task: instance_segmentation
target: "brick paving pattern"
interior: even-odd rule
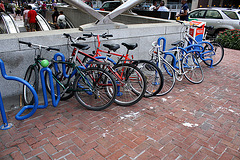
[[[13,118],[17,112],[7,112],[8,121],[13,123],[14,127],[5,131],[0,130],[0,159],[14,159],[18,160],[25,159],[33,160],[38,159],[48,160],[47,159],[71,160],[78,159],[83,160],[87,159],[100,160],[114,160],[118,159],[125,160],[135,159],[140,160],[147,159],[182,160],[186,159],[197,160],[235,160],[240,159],[240,97],[239,95],[240,73],[238,69],[240,69],[240,51],[225,49],[225,56],[222,62],[216,67],[212,69],[203,65],[205,80],[200,84],[192,84],[185,79],[181,82],[177,82],[173,90],[167,95],[160,97],[145,98],[135,105],[130,107],[124,107],[116,106],[115,104],[103,111],[90,111],[83,108],[78,104],[74,98],[68,101],[62,102],[55,108],[50,106],[45,109],[39,110],[30,118],[22,121],[18,121]]]

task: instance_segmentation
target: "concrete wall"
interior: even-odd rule
[[[75,37],[80,36],[86,32],[82,32],[77,29],[67,29],[41,32],[43,31],[28,33],[24,33],[5,35],[1,35],[0,40],[0,57],[3,61],[6,69],[6,73],[11,76],[15,76],[23,78],[26,70],[29,64],[33,63],[35,53],[33,49],[29,48],[25,45],[18,43],[18,40],[28,41],[30,42],[59,48],[64,55],[69,55],[71,52],[71,48],[69,52],[66,43],[67,45],[67,40],[61,37],[63,33],[69,33]],[[179,34],[181,27],[178,23],[157,23],[153,24],[144,24],[128,25],[128,28],[124,29],[102,30],[94,31],[94,34],[101,34],[107,31],[109,34],[113,34],[113,37],[106,40],[102,41],[102,43],[117,43],[119,44],[123,42],[134,43],[138,43],[140,46],[133,51],[131,51],[136,59],[149,59],[148,52],[151,47],[151,43],[157,40],[159,36],[164,36],[167,40],[167,48],[171,48],[169,44],[175,41],[180,39],[180,34]],[[17,82],[13,81],[7,81],[0,77],[0,90],[2,94],[3,100],[6,110],[10,110],[12,107],[19,106],[19,102],[20,100],[19,96],[22,92],[22,85]],[[86,39],[88,40],[82,43],[88,43],[91,47],[87,52],[90,53],[94,49],[92,41],[94,39]],[[45,51],[41,54],[45,57],[50,58],[54,56],[54,52],[45,52]],[[121,46],[121,48],[116,52],[121,53],[125,53],[126,51],[125,47]]]

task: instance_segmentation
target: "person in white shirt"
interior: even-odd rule
[[[65,15],[63,15],[63,11],[60,11],[60,15],[58,16],[57,21],[58,26],[60,29],[64,29],[66,26],[66,22]]]
[[[149,8],[149,11],[156,11],[157,9],[157,1],[155,0],[153,1],[153,5]]]
[[[169,10],[166,6],[165,8],[165,3],[166,2],[162,1],[160,2],[160,6],[159,6],[157,11],[169,11]]]
[[[28,18],[29,6],[25,6],[24,8],[23,15],[23,19],[24,25],[28,33],[29,30],[29,27]]]

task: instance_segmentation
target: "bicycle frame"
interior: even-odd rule
[[[72,54],[72,56],[74,56],[76,61],[77,61],[85,68],[87,67],[82,63],[81,59],[76,55],[79,54],[84,55],[84,56],[89,58],[94,61],[98,62],[103,63],[102,61],[88,54],[81,51],[75,47],[74,48]],[[124,85],[122,81],[123,80],[122,76],[117,73],[110,65],[106,65],[106,66],[109,70],[119,81],[122,85]]]
[[[100,39],[100,35],[98,35],[96,36],[98,43],[98,45],[96,49],[95,53],[93,57],[98,57],[103,55],[100,53],[105,53],[109,55],[115,55],[113,56],[123,57],[125,61],[124,62],[125,64],[128,60],[129,61],[133,60],[133,55],[131,60],[129,57],[129,55],[127,52],[126,55],[123,55],[116,53],[104,50],[101,50],[100,47],[101,42]],[[112,61],[114,65],[115,64],[117,63],[115,61],[111,59],[111,63]]]

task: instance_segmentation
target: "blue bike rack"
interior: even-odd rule
[[[17,81],[25,85],[29,88],[33,95],[35,104],[33,105],[28,105],[23,107],[18,113],[15,117],[18,120],[22,120],[28,118],[33,115],[36,111],[38,107],[38,97],[36,92],[34,88],[26,81],[20,78],[12,76],[8,76],[6,73],[4,64],[2,60],[0,58],[0,67],[2,75],[6,80],[12,80]],[[5,130],[11,128],[12,126],[12,124],[7,122],[6,114],[3,103],[1,93],[0,94],[0,106],[1,114],[3,122],[3,126],[2,124],[0,127],[1,130]],[[21,117],[22,113],[27,109],[32,109],[32,111],[26,115],[22,116]]]
[[[16,114],[15,118],[18,120],[22,120],[26,119],[30,117],[35,113],[37,109],[42,109],[47,107],[48,106],[48,102],[47,95],[46,86],[44,78],[44,72],[48,72],[51,91],[52,104],[55,108],[57,106],[60,100],[60,87],[58,83],[56,83],[57,91],[57,97],[55,98],[54,86],[53,81],[52,71],[48,68],[46,67],[41,69],[40,71],[40,75],[42,84],[42,88],[44,101],[44,105],[38,105],[38,97],[36,92],[34,88],[26,81],[20,78],[6,75],[5,67],[3,62],[0,58],[0,67],[2,75],[6,80],[14,80],[19,82],[28,87],[32,93],[34,98],[34,105],[31,105],[23,106],[21,110]],[[0,91],[0,109],[3,122],[3,126],[2,124],[0,127],[1,130],[5,130],[9,129],[13,126],[12,124],[7,122],[6,114],[3,103],[1,93]],[[22,113],[27,109],[32,109],[32,111],[26,115],[22,116],[21,117]],[[62,69],[65,69],[65,65],[64,68]]]

